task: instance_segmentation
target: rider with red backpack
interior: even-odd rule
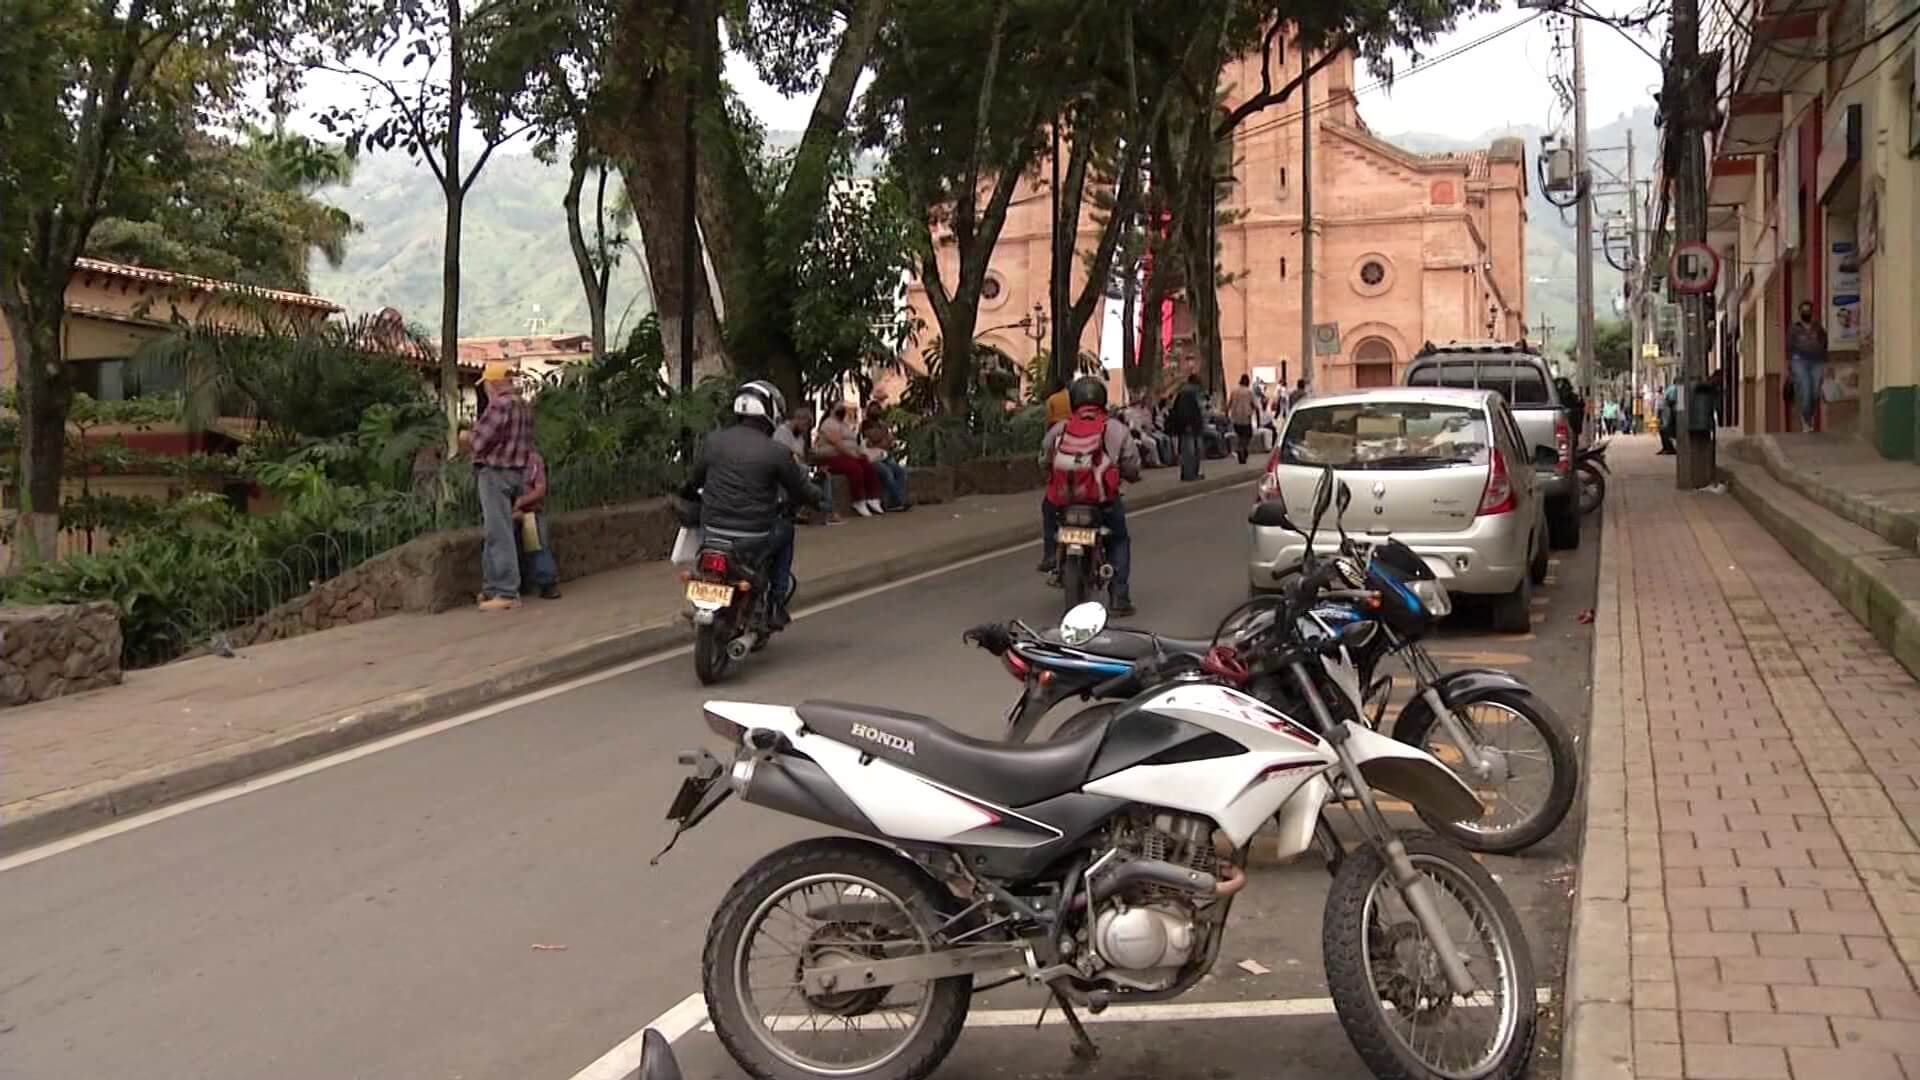
[[[1104,522],[1108,530],[1107,553],[1114,574],[1110,584],[1111,612],[1119,617],[1134,614],[1130,593],[1130,542],[1120,484],[1140,479],[1141,459],[1128,427],[1122,420],[1107,415],[1107,385],[1098,378],[1083,375],[1069,387],[1070,418],[1049,427],[1043,443],[1042,459],[1051,471],[1042,507],[1043,547],[1042,572],[1054,573],[1060,509],[1073,505],[1098,505],[1104,507]]]

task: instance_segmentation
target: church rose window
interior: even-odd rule
[[[1360,277],[1363,283],[1369,286],[1377,286],[1385,279],[1386,273],[1385,267],[1379,261],[1371,260],[1362,265],[1360,272]]]

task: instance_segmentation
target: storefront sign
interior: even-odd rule
[[[1829,314],[1828,329],[1830,346],[1836,348],[1856,346],[1860,340],[1862,311],[1860,280],[1860,262],[1857,246],[1851,238],[1836,238],[1829,244],[1828,273]]]
[[[1816,190],[1822,203],[1831,199],[1835,185],[1849,174],[1860,159],[1863,121],[1863,106],[1855,102],[1832,111],[1822,137],[1821,149],[1816,168]]]

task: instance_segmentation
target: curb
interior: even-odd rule
[[[35,846],[220,787],[288,767],[394,733],[474,709],[501,699],[689,643],[693,635],[677,617],[568,644],[461,679],[390,697],[346,712],[320,717],[302,727],[227,746],[119,778],[26,801],[0,825],[0,855]],[[806,602],[818,604],[1037,539],[1038,521],[1030,520],[884,559],[820,578],[806,585]],[[1251,483],[1259,471],[1252,467],[1129,497],[1129,508],[1138,511]]]
[[[1754,463],[1722,462],[1720,469],[1733,495],[1747,511],[1837,598],[1910,673],[1920,678],[1920,561],[1913,550],[1842,517],[1774,477],[1764,466]]]
[[[1630,557],[1618,507],[1603,511],[1601,556],[1595,609],[1596,633],[1592,654],[1592,700],[1583,781],[1585,797],[1566,974],[1562,1067],[1563,1080],[1631,1080],[1634,1076],[1628,892],[1628,758],[1632,757],[1627,720],[1630,702],[1627,671],[1638,671],[1638,656],[1628,656],[1629,644],[1637,652],[1637,632],[1629,635],[1625,620],[1633,615],[1632,604],[1623,601]]]
[[[1764,466],[1767,474],[1780,484],[1837,516],[1878,535],[1894,546],[1914,550],[1920,547],[1920,513],[1889,505],[1875,496],[1821,484],[1819,472],[1794,464],[1772,435],[1750,435],[1733,443],[1733,457],[1742,462]]]

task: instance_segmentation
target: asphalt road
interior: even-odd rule
[[[991,733],[1018,688],[991,658],[959,643],[961,629],[987,619],[1057,617],[1058,594],[1040,588],[1029,549],[861,599],[803,619],[714,694],[700,690],[684,655],[0,873],[0,1078],[375,1078],[565,1080],[698,988],[698,953],[711,909],[734,878],[759,855],[818,829],[733,803],[655,868],[647,864],[667,835],[660,816],[681,774],[673,752],[708,740],[699,706],[709,696],[787,702],[821,695],[920,710],[977,733]],[[1098,1080],[1367,1075],[1333,1019],[1308,1007],[1299,1015],[1098,1026],[1104,1057],[1087,1069],[1071,1064],[1062,1028],[997,1027],[964,1036],[943,1080],[1082,1075]],[[1244,489],[1138,516],[1134,526],[1136,622],[1176,634],[1202,634],[1244,594]],[[1238,904],[1219,970],[1191,995],[1201,1004],[1311,999],[1325,995],[1317,954],[1326,876],[1317,865],[1256,869]],[[1592,603],[1596,536],[1581,552],[1563,553],[1527,637],[1491,635],[1483,614],[1467,609],[1433,644],[1444,665],[1497,664],[1522,672],[1584,733],[1589,631],[1575,617]],[[1522,858],[1487,860],[1523,915],[1542,986],[1558,990],[1564,960],[1573,822]],[[678,1045],[690,1078],[741,1077],[711,1035],[694,1031]],[[998,991],[975,1003],[980,1010],[1035,1006],[1032,991]],[[1553,1073],[1557,1007],[1548,1005],[1539,1075]]]

